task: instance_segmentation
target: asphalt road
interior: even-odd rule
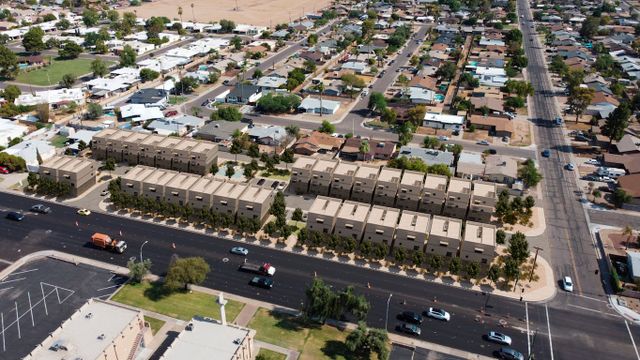
[[[621,211],[607,210],[598,210],[590,209],[588,212],[592,223],[597,224],[603,224],[623,228],[628,225],[634,228],[640,228],[640,216],[624,213],[619,212]]]
[[[162,274],[172,256],[203,256],[212,268],[204,286],[293,308],[302,308],[304,299],[304,291],[315,273],[337,288],[353,285],[358,293],[364,294],[372,305],[368,321],[371,326],[384,327],[387,300],[392,292],[389,313],[389,330],[396,325],[395,315],[404,310],[420,311],[430,306],[441,306],[453,315],[450,324],[428,319],[423,322],[421,339],[471,352],[489,355],[499,346],[483,341],[482,335],[491,330],[501,330],[514,338],[514,346],[527,353],[526,319],[528,314],[530,332],[538,332],[531,347],[537,359],[549,359],[551,345],[555,359],[574,359],[582,357],[593,359],[608,359],[607,354],[615,352],[622,359],[633,359],[635,353],[624,321],[609,310],[594,310],[589,302],[580,307],[567,306],[566,299],[579,297],[573,295],[559,294],[558,306],[552,305],[547,310],[543,304],[528,304],[496,296],[489,296],[463,289],[394,275],[369,269],[281,251],[254,245],[246,245],[250,252],[247,260],[257,262],[270,262],[277,267],[275,288],[270,291],[252,288],[247,283],[252,275],[236,271],[243,258],[230,255],[228,251],[236,242],[149,223],[98,213],[85,217],[78,216],[75,209],[54,203],[50,204],[53,212],[47,215],[28,214],[23,222],[15,222],[4,219],[5,211],[27,209],[38,201],[28,198],[0,192],[0,215],[3,226],[0,230],[0,254],[6,260],[14,261],[25,254],[44,249],[53,249],[124,266],[129,258],[138,256],[138,249],[143,242],[150,241],[144,248],[144,257],[153,260],[153,273]],[[119,238],[120,230],[129,245],[128,253],[123,256],[96,249],[87,243],[93,232],[103,232]],[[640,340],[638,328],[634,325],[631,329],[636,339]],[[482,315],[479,310],[486,305],[487,315]],[[176,250],[171,249],[171,242],[176,244]],[[506,328],[500,326],[500,321],[505,321]]]

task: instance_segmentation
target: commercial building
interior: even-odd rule
[[[466,215],[470,200],[472,187],[471,181],[458,178],[450,178],[447,194],[447,199],[442,213],[447,216],[451,216],[464,219]]]
[[[394,207],[399,185],[402,174],[402,170],[388,167],[382,167],[377,179],[375,191],[375,195],[373,198],[373,203],[378,205]]]
[[[224,182],[215,192],[212,199],[212,209],[216,212],[233,216],[238,210],[238,205],[240,197],[248,187],[248,185],[235,182]]]
[[[329,195],[329,192],[332,181],[334,171],[339,162],[336,161],[319,159],[314,165],[311,172],[311,176],[309,192],[314,194],[323,195]]]
[[[346,200],[350,198],[351,194],[351,190],[354,184],[354,177],[358,168],[357,164],[346,162],[340,162],[334,170],[333,174],[333,178],[330,190],[330,196]]]
[[[422,213],[404,210],[401,215],[396,230],[396,238],[394,242],[394,247],[399,247],[409,250],[420,251],[424,251],[425,247],[427,243],[430,224],[430,215]]]
[[[424,186],[424,173],[415,171],[405,170],[399,185],[396,202],[396,207],[403,209],[415,211],[418,210],[422,195],[422,191]]]
[[[98,163],[94,160],[69,156],[58,156],[56,155],[46,161],[39,166],[38,173],[41,178],[46,178],[59,183],[65,183],[69,185],[71,189],[71,195],[76,196],[84,192],[96,183]]]
[[[495,249],[496,247],[495,237],[496,233],[496,227],[493,225],[470,221],[465,222],[465,229],[463,241],[460,247],[460,258],[463,260],[477,262],[481,264],[490,264],[496,255]]]
[[[364,233],[363,240],[370,241],[374,243],[382,243],[390,246],[392,245],[396,228],[400,214],[400,210],[398,209],[383,206],[376,205],[372,206],[367,219]]]
[[[462,219],[450,218],[436,215],[432,217],[432,222],[428,240],[426,253],[432,255],[436,254],[441,256],[450,257],[456,256],[460,246],[461,239],[462,223]]]
[[[342,202],[341,200],[329,197],[321,196],[317,196],[307,214],[307,228],[312,231],[330,234],[333,232],[336,221],[336,217],[340,209]]]
[[[292,166],[291,177],[289,188],[297,194],[304,194],[308,192],[313,168],[317,160],[313,158],[302,156],[304,157],[298,157]]]
[[[448,179],[446,176],[427,174],[422,191],[422,198],[419,207],[419,211],[438,215],[442,213],[442,210],[446,200],[447,194],[447,187]]]
[[[491,218],[495,211],[495,206],[497,202],[498,192],[498,184],[479,181],[473,182],[473,187],[467,219],[485,222],[490,222]]]
[[[249,219],[258,220],[262,226],[269,214],[269,210],[272,204],[276,194],[275,190],[257,186],[248,186],[246,190],[244,190],[238,199],[238,206],[237,215]]]
[[[145,322],[142,312],[138,310],[132,310],[113,303],[109,303],[96,299],[90,299],[67,319],[60,327],[55,330],[24,359],[31,360],[60,360],[69,359],[102,360],[134,359],[139,353],[140,349],[146,347],[152,340],[151,330]]]
[[[372,207],[367,203],[362,203],[348,200],[344,201],[336,217],[334,230],[334,234],[341,236],[351,237],[358,241],[362,238],[370,207]]]
[[[189,204],[192,209],[211,209],[213,202],[213,195],[223,183],[223,181],[221,181],[212,176],[205,176],[199,178],[191,187],[189,190]]]
[[[375,189],[379,171],[379,167],[370,165],[363,165],[365,164],[359,166],[354,176],[354,183],[351,195],[351,200],[362,202],[371,203]]]

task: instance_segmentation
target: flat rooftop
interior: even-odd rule
[[[310,214],[315,214],[329,216],[336,216],[339,210],[342,203],[340,199],[322,196],[317,196],[310,208],[309,211]]]
[[[363,203],[354,201],[347,200],[343,202],[343,203],[338,213],[337,218],[360,221],[361,222],[365,222],[371,206],[368,204]]]
[[[197,141],[197,143],[191,150],[192,153],[206,154],[210,152],[218,149],[218,145],[217,144],[206,141]]]
[[[473,187],[473,195],[476,196],[488,198],[497,198],[497,187],[495,183],[479,182],[474,182]]]
[[[398,209],[376,205],[371,208],[367,222],[369,224],[387,227],[395,228],[400,214],[400,210]]]
[[[408,211],[406,210],[402,212],[397,228],[398,230],[402,229],[403,230],[424,234],[427,234],[429,231],[430,219],[430,215],[423,213]]]
[[[339,162],[335,169],[334,170],[334,176],[338,175],[347,176],[353,177],[355,175],[358,168],[358,165],[353,163],[345,162]]]
[[[156,171],[156,168],[151,167],[142,165],[137,165],[126,173],[121,176],[121,180],[139,181],[143,181],[151,174]]]
[[[465,225],[464,241],[467,242],[485,245],[490,246],[496,246],[495,240],[496,228],[494,225],[475,222],[467,221]]]
[[[260,186],[250,185],[241,195],[239,199],[243,201],[256,203],[263,204],[269,196],[273,194],[275,190],[268,188],[262,187]]]
[[[248,185],[240,183],[234,182],[224,182],[217,190],[214,195],[226,198],[239,199],[240,196],[248,186]]]
[[[462,220],[460,219],[445,217],[435,215],[437,216],[433,216],[430,234],[443,237],[460,240],[461,238]]]
[[[97,134],[93,136],[95,137],[102,138],[110,138],[112,135],[121,130],[114,128],[106,128],[102,130]]]
[[[73,158],[65,156],[54,156],[48,160],[43,163],[42,166],[45,167],[53,169],[59,169]]]
[[[139,311],[131,310],[121,306],[95,299],[90,299],[56,330],[32,354],[32,359],[45,360],[86,359],[98,359],[104,350],[137,318]],[[65,351],[59,351],[49,350],[49,348],[56,345],[67,347]]]
[[[109,139],[117,141],[125,141],[136,132],[125,130],[118,130],[110,135]]]
[[[330,174],[333,173],[338,163],[337,161],[327,160],[322,160],[322,159],[317,161],[312,170],[315,172],[322,172]]]
[[[356,178],[373,180],[377,179],[380,168],[376,166],[366,165],[360,165],[357,170],[355,176]]]
[[[397,184],[400,183],[400,180],[402,176],[402,170],[393,168],[386,167],[382,167],[378,176],[378,181],[388,182]]]
[[[207,194],[213,194],[223,183],[223,181],[218,180],[211,176],[206,176],[204,177],[200,177],[192,186],[189,190],[195,192]]]
[[[400,183],[402,185],[415,187],[422,188],[424,183],[424,173],[415,171],[405,170]]]
[[[449,182],[448,191],[451,192],[470,194],[471,192],[472,185],[471,181],[458,178],[451,178]]]
[[[171,170],[159,169],[154,169],[156,170],[144,179],[144,183],[148,184],[159,185],[164,186],[173,178],[179,173]]]
[[[250,335],[251,330],[232,325],[225,326],[213,319],[201,318],[195,318],[190,321],[191,326],[191,330],[182,330],[165,352],[161,358],[163,360],[199,360],[222,359],[233,359],[241,344],[241,341]]]
[[[303,157],[298,157],[292,166],[293,169],[300,169],[311,170],[316,162],[316,159],[309,157],[301,156]]]
[[[142,140],[141,144],[145,145],[149,145],[158,146],[165,138],[165,137],[160,135],[154,134],[150,134],[143,140]]]
[[[65,162],[59,169],[61,171],[76,173],[80,172],[86,168],[96,164],[95,160],[84,158],[79,158],[71,157],[69,161]]]
[[[165,185],[175,189],[184,190],[188,190],[196,181],[200,179],[200,176],[192,174],[182,173],[178,173]]]
[[[439,175],[427,174],[424,183],[424,189],[430,189],[434,190],[445,191],[447,187],[448,179],[446,176]]]

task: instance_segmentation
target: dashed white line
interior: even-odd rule
[[[528,355],[531,356],[531,352],[530,335],[529,321],[528,308],[528,304],[529,303],[525,302],[525,307],[526,323],[527,343]]]
[[[628,323],[626,320],[624,321],[627,329],[633,346],[637,359],[639,359],[640,360],[640,356],[632,334],[629,327]]]
[[[551,338],[550,323],[548,309],[548,307],[545,303],[545,308],[547,323],[548,335],[550,350],[550,359],[553,360],[554,358],[553,351],[552,336]]]

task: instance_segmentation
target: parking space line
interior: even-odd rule
[[[41,284],[41,289],[43,298],[42,300],[44,304],[45,312],[45,313],[48,317],[48,311],[47,307],[45,294],[44,293],[43,284],[41,281],[40,286]]]
[[[527,343],[528,351],[528,355],[531,356],[531,352],[530,335],[529,315],[528,312],[528,304],[529,303],[525,302],[525,309],[526,323]]]
[[[15,304],[16,318],[17,316],[16,321],[18,333],[18,338],[21,339],[20,322],[19,324],[20,316],[18,311],[18,307],[17,302],[16,300]]]
[[[587,311],[595,312],[595,313],[607,315],[615,317],[621,317],[620,315],[616,314],[609,313],[590,308],[572,304],[567,304],[567,306],[568,306],[580,309]]]
[[[549,317],[548,308],[547,304],[545,304],[545,308],[547,324],[548,334],[550,350],[550,359],[552,360],[554,359],[553,350],[552,340],[550,328],[550,322]]]
[[[26,270],[18,272],[8,274],[5,278],[5,279],[11,276],[19,275],[35,271],[39,270],[37,269],[29,269],[31,270]]]
[[[0,312],[0,322],[2,330],[2,334],[3,348],[3,352],[6,351],[5,335],[4,330],[4,318],[3,313]]]
[[[7,287],[9,288],[4,288],[0,289],[0,291],[9,290],[14,288],[12,287]]]
[[[114,285],[112,286],[111,286],[99,289],[96,291],[102,291],[114,288],[117,288],[121,286],[122,285]]]
[[[633,347],[637,358],[638,359],[640,360],[640,355],[636,346],[635,341],[631,332],[627,321],[625,319],[624,322],[628,331]]]
[[[31,316],[32,323],[32,327],[35,327],[35,325],[33,313],[33,309],[30,296],[30,292],[28,290],[27,295],[28,293],[28,298]]]
[[[3,281],[0,281],[0,285],[13,282],[21,281],[26,279],[26,277],[23,277],[21,278]]]

